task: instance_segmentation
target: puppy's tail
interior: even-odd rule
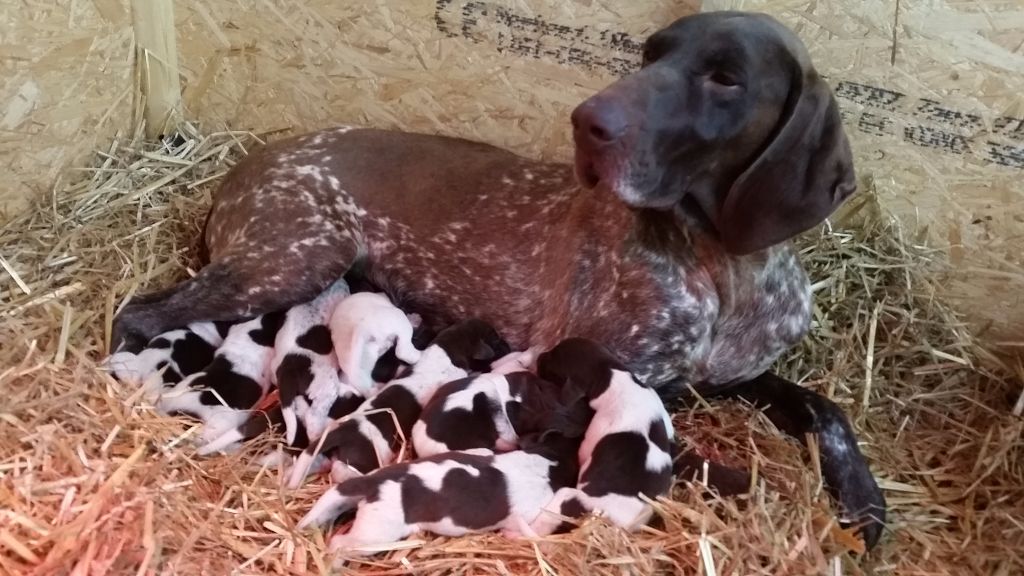
[[[318,447],[319,442],[311,441],[307,447],[298,456],[291,470],[286,486],[291,489],[297,489],[309,473],[318,471],[324,466],[326,459],[321,455],[336,449],[344,443],[345,429],[358,424],[347,421],[326,431],[323,443]]]
[[[362,478],[357,478],[340,483],[334,486],[320,497],[310,510],[298,523],[297,529],[304,529],[310,526],[319,526],[327,524],[342,514],[355,508],[362,499],[361,495],[353,493],[351,483],[361,481]]]
[[[299,488],[306,477],[311,472],[316,472],[323,466],[323,458],[318,458],[319,454],[315,452],[315,446],[311,445],[300,454],[292,466],[286,485],[290,489],[295,489]]]
[[[243,442],[257,437],[271,429],[279,429],[283,421],[282,410],[280,404],[266,411],[255,410],[249,414],[244,422],[236,427],[231,428],[215,439],[200,448],[197,453],[202,456],[208,455],[218,452],[231,452],[238,449]]]

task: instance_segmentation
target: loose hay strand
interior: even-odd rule
[[[181,142],[145,144],[136,133],[119,136],[77,179],[63,180],[43,204],[0,227],[6,265],[0,283],[0,493],[0,570],[16,574],[70,572],[122,574],[255,572],[281,574],[328,571],[324,533],[290,531],[327,485],[316,478],[295,492],[281,490],[279,470],[248,471],[243,466],[271,445],[263,438],[234,456],[196,459],[192,444],[197,428],[135,403],[135,392],[99,370],[114,313],[131,295],[164,287],[200,268],[193,252],[214,185],[245,152],[261,142],[243,131],[204,134],[185,124]],[[973,338],[965,322],[933,294],[945,270],[932,251],[905,243],[902,232],[879,213],[868,190],[824,228],[799,238],[798,247],[815,291],[814,327],[803,343],[775,367],[780,374],[829,395],[848,412],[890,503],[889,533],[869,562],[881,573],[1024,573],[1024,488],[1020,412],[1024,410],[1021,363],[1007,364]],[[653,526],[630,535],[588,516],[574,532],[531,542],[488,534],[455,539],[422,536],[422,546],[349,561],[348,570],[371,574],[444,574],[459,572],[499,574],[811,573],[858,572],[843,554],[857,544],[835,524],[834,510],[802,448],[749,408],[735,403],[704,403],[674,415],[677,435],[705,457],[754,470],[749,495],[731,499],[703,499],[700,483],[680,482],[669,499],[658,499]]]

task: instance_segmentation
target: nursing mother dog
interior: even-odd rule
[[[216,195],[204,231],[209,263],[192,279],[129,303],[116,319],[113,342],[137,350],[152,336],[196,321],[236,320],[306,302],[346,273],[367,279],[436,331],[463,318],[480,317],[494,326],[515,349],[550,348],[569,335],[597,340],[623,359],[634,374],[667,400],[677,399],[690,384],[702,395],[742,397],[770,408],[766,412],[783,430],[802,439],[807,432],[818,432],[822,473],[842,509],[842,520],[859,525],[869,548],[879,539],[885,503],[842,411],[830,401],[765,371],[807,332],[811,310],[809,282],[788,239],[822,222],[856,189],[851,155],[833,94],[812,66],[806,48],[791,31],[766,14],[712,12],[682,18],[645,40],[642,68],[586,100],[571,113],[576,165],[538,162],[486,144],[431,135],[339,127],[276,142],[250,155],[230,172]]]

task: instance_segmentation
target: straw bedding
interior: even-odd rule
[[[849,413],[889,500],[891,526],[876,554],[857,562],[850,553],[859,543],[836,526],[832,507],[812,462],[798,444],[782,436],[758,413],[738,404],[701,405],[676,415],[678,435],[706,456],[753,469],[755,480],[748,496],[724,500],[703,497],[699,484],[679,483],[670,500],[657,503],[658,520],[640,533],[625,534],[593,518],[573,533],[536,542],[510,541],[495,535],[414,541],[345,569],[377,574],[639,574],[672,573],[722,574],[885,573],[914,574],[1024,574],[1024,469],[1019,370],[987,352],[931,290],[942,276],[942,266],[878,213],[868,189],[842,219],[799,240],[816,291],[815,328],[803,344],[778,365],[780,372],[836,399]],[[144,145],[138,135],[122,137],[96,156],[93,167],[62,183],[34,209],[0,229],[0,574],[323,573],[328,569],[322,533],[295,533],[294,525],[326,485],[320,479],[293,493],[278,488],[279,470],[251,471],[242,466],[253,452],[201,460],[192,453],[193,423],[159,417],[132,397],[134,392],[98,370],[114,311],[132,292],[165,286],[194,270],[194,249],[204,211],[219,177],[258,139],[245,133],[199,134],[191,130],[177,146]]]

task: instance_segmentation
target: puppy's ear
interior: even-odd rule
[[[489,361],[495,359],[495,351],[490,345],[482,340],[477,340],[471,352],[471,359],[475,361]]]
[[[765,150],[734,183],[725,199],[718,225],[719,232],[726,249],[735,254],[752,253],[789,239],[823,221],[856,189],[854,169],[848,141],[843,129],[838,107],[829,87],[811,67],[794,72],[788,99],[775,134]]]
[[[491,339],[490,344],[492,352],[491,360],[497,360],[511,353],[512,351],[510,345],[495,332]]]
[[[556,365],[550,351],[546,351],[538,355],[535,362],[536,374],[542,379],[557,385],[562,385],[565,380],[565,376],[555,369]]]
[[[560,388],[561,404],[564,406],[572,406],[586,398],[586,394],[583,388],[573,382],[572,378],[567,378]]]
[[[563,434],[568,438],[578,438],[584,436],[594,415],[594,411],[585,398],[581,397],[572,404],[563,409],[565,413],[564,418],[565,422],[562,429]]]

